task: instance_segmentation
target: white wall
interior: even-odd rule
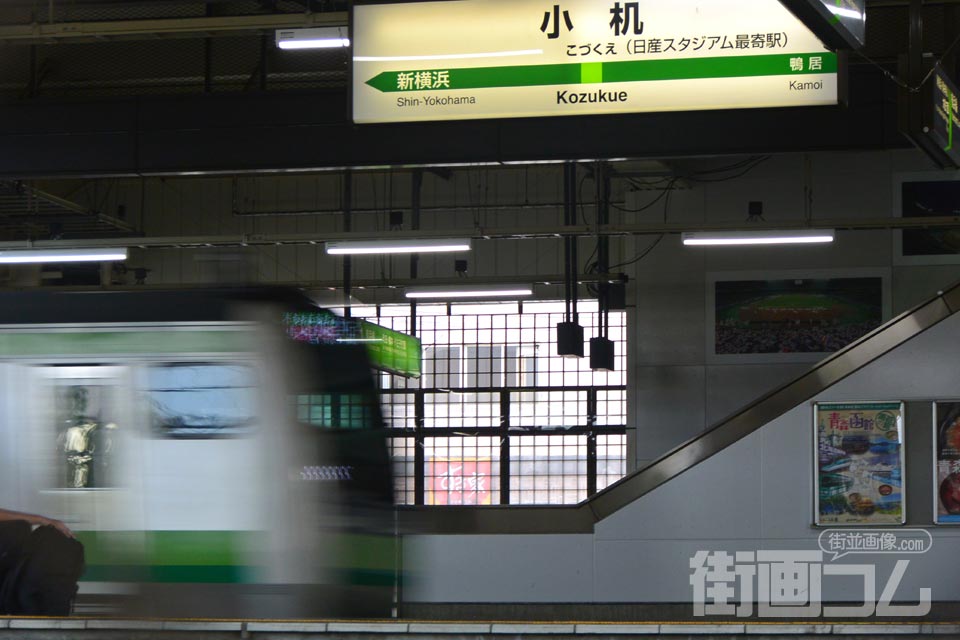
[[[636,310],[633,337],[634,351],[628,378],[632,393],[631,425],[636,428],[636,463],[639,468],[760,396],[798,376],[811,365],[787,360],[763,364],[719,362],[707,352],[709,278],[732,279],[735,272],[752,272],[760,278],[772,272],[821,273],[863,269],[878,270],[889,278],[892,316],[919,303],[960,277],[960,266],[899,266],[894,263],[892,231],[840,231],[833,244],[792,248],[685,248],[677,235],[667,236],[634,270]],[[699,184],[691,190],[677,193],[670,206],[669,220],[688,222],[745,221],[748,201],[763,200],[766,222],[802,220],[805,161],[809,157],[813,221],[890,218],[894,209],[893,182],[898,173],[934,170],[929,161],[913,150],[877,153],[842,153],[777,156],[737,180]],[[636,239],[637,248],[649,245],[649,239]]]
[[[812,526],[813,506],[812,401],[801,404],[748,437],[598,523],[592,535],[416,536],[404,540],[405,566],[413,568],[415,578],[403,595],[409,602],[525,602],[664,603],[692,601],[689,561],[696,551],[816,550],[820,529]],[[896,596],[900,601],[916,600],[922,587],[932,588],[934,601],[960,600],[960,557],[955,550],[960,538],[958,527],[932,527],[931,418],[928,400],[959,397],[960,315],[952,317],[820,394],[815,401],[908,400],[905,445],[908,455],[905,488],[908,527],[930,530],[934,540],[931,552],[913,557]],[[877,564],[878,593],[899,556],[848,556],[836,562]],[[855,600],[859,595],[849,582],[824,580],[823,600]]]

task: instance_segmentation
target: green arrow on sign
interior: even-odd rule
[[[699,79],[837,73],[837,55],[827,52],[798,54],[779,54],[610,62],[601,62],[444,69],[384,71],[369,80],[365,83],[382,92],[465,90],[469,89],[666,80]],[[819,59],[819,65],[811,65],[811,60]]]

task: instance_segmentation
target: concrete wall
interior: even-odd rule
[[[403,597],[411,602],[504,602],[675,603],[692,601],[689,560],[698,551],[816,550],[821,529],[813,526],[812,402],[804,402],[748,437],[597,524],[593,535],[414,536],[404,540],[405,566],[413,568],[413,578]],[[960,558],[955,551],[960,535],[958,527],[932,526],[931,427],[930,400],[956,398],[960,389],[959,346],[960,317],[954,316],[819,395],[814,401],[907,400],[905,447],[908,455],[905,488],[908,527],[928,529],[934,540],[930,553],[908,557],[910,564],[896,595],[899,601],[915,601],[921,588],[930,587],[935,601],[960,600]],[[877,565],[878,594],[900,555],[853,555],[838,559],[837,563],[869,563]],[[824,579],[824,600],[843,601],[863,597],[852,582]]]
[[[902,266],[895,263],[893,231],[840,231],[833,244],[795,248],[684,248],[678,235],[666,236],[636,268],[636,307],[630,372],[631,423],[636,429],[636,461],[639,468],[765,393],[793,379],[809,367],[811,359],[767,357],[766,362],[749,362],[747,358],[717,357],[707,351],[711,328],[709,297],[712,280],[738,279],[748,272],[758,277],[807,277],[838,273],[883,275],[889,286],[889,313],[897,315],[960,278],[960,266]],[[812,190],[812,223],[837,219],[873,219],[891,216],[894,209],[894,179],[906,172],[931,171],[930,163],[913,151],[882,153],[814,154],[775,157],[737,180],[698,184],[694,189],[678,192],[670,204],[669,220],[689,222],[744,221],[749,200],[763,200],[766,221],[803,219],[804,174]],[[641,237],[636,242],[640,248],[650,241]]]

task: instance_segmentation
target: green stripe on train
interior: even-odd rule
[[[77,533],[77,537],[84,544],[87,567],[82,581],[141,582],[239,583],[252,581],[256,570],[248,565],[250,550],[264,544],[264,533],[255,531],[86,531]]]
[[[84,545],[87,565],[105,564],[110,565],[203,565],[212,566],[243,565],[249,550],[259,548],[265,543],[263,532],[226,530],[228,531],[136,531],[78,532],[77,537]]]
[[[259,531],[86,531],[77,533],[78,539],[84,544],[87,567],[82,581],[133,582],[147,581],[157,582],[233,583],[255,581],[258,569],[248,563],[252,552],[266,547],[267,534]],[[370,586],[384,586],[393,584],[396,547],[393,536],[352,533],[328,534],[326,544],[337,549],[337,553],[333,554],[335,566],[328,567],[329,577],[337,583]]]
[[[124,565],[93,565],[87,567],[82,578],[86,582],[147,582],[170,583],[211,583],[230,584],[254,582],[256,578],[256,568],[243,566],[146,566]],[[340,584],[367,586],[392,586],[397,578],[392,570],[357,570],[337,570],[328,575],[328,580]]]
[[[81,580],[87,582],[139,582],[182,583],[241,583],[252,582],[255,576],[254,567],[234,566],[173,566],[169,565],[157,566],[127,565],[88,565]]]
[[[76,355],[136,353],[172,353],[189,352],[212,353],[253,351],[257,345],[253,333],[246,331],[226,331],[220,330],[202,331],[190,330],[186,331],[149,331],[31,332],[0,332],[0,356]]]

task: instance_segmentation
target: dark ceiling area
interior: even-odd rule
[[[201,93],[283,91],[345,87],[349,62],[344,50],[280,51],[272,43],[275,27],[314,24],[347,24],[348,8],[344,2],[302,0],[161,0],[125,2],[120,0],[8,0],[0,4],[0,45],[5,53],[0,60],[0,97],[13,100]],[[879,63],[892,69],[898,57],[909,49],[909,0],[868,0],[867,45],[863,52],[850,55],[850,65]],[[923,51],[938,59],[960,32],[960,2],[953,0],[928,0],[923,3]]]
[[[273,45],[276,28],[346,24],[350,9],[342,2],[312,0],[163,0],[122,2],[118,0],[12,0],[0,4],[0,49],[0,177],[23,180],[34,177],[152,175],[294,171],[373,166],[556,161],[587,158],[642,158],[824,150],[889,148],[909,145],[898,129],[898,93],[907,84],[898,70],[898,58],[910,51],[910,0],[867,0],[867,48],[847,55],[846,103],[835,107],[592,117],[356,126],[350,120],[347,50],[283,51]],[[960,0],[930,0],[922,3],[922,52],[927,65],[938,59],[952,74],[960,29]]]

